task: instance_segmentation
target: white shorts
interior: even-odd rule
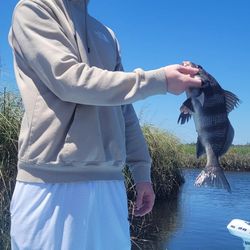
[[[131,248],[128,216],[127,199],[124,181],[96,181],[54,184],[48,183],[27,183],[17,181],[12,199],[10,208],[11,216],[11,238],[12,250],[115,250],[130,250]]]

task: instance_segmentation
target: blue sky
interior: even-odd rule
[[[234,144],[241,144],[250,143],[250,54],[250,0],[215,0],[205,1],[191,0],[187,1],[181,0],[177,1],[159,0],[150,1],[146,0],[90,0],[89,12],[106,25],[113,29],[119,40],[122,51],[122,57],[125,70],[130,71],[139,67],[146,70],[154,69],[171,64],[179,63],[185,60],[190,60],[201,65],[217,79],[223,88],[231,91],[238,95],[242,102],[238,108],[230,113],[230,119],[235,131]],[[182,126],[176,123],[179,115],[179,108],[185,99],[185,94],[178,96],[168,94],[151,97],[134,104],[138,116],[142,117],[142,121],[152,123],[177,135],[184,143],[195,142],[197,137],[192,119],[188,124]],[[13,71],[11,51],[7,41],[7,36],[11,21],[12,11],[18,0],[9,0],[0,2],[1,25],[0,34],[0,53],[2,69],[0,81],[0,92],[5,85],[9,89],[17,89]]]

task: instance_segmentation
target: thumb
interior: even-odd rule
[[[138,210],[142,207],[143,199],[143,193],[141,192],[137,192],[136,203],[136,210]]]
[[[181,64],[179,69],[178,69],[180,73],[194,75],[198,73],[199,71],[199,69],[197,68],[192,67],[188,66],[182,66]]]

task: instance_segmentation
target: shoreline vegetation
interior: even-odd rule
[[[231,146],[225,155],[219,158],[221,167],[226,171],[250,171],[250,145],[249,143],[245,145],[231,145]],[[198,159],[196,157],[196,145],[194,144],[184,144],[182,145],[183,155],[183,161],[182,168],[202,168],[205,166],[206,162],[206,156],[203,156]]]
[[[180,140],[175,136],[162,129],[156,127],[150,124],[143,124],[142,129],[147,142],[152,160],[152,182],[156,195],[156,201],[158,205],[163,201],[169,200],[176,201],[181,187],[184,182],[184,178],[182,172],[183,168],[205,167],[206,157],[197,160],[195,155],[195,144],[181,144]],[[7,91],[5,87],[4,92],[0,92],[0,249],[6,250],[10,248],[10,239],[9,235],[10,225],[10,221],[9,206],[15,183],[17,156],[18,138],[23,112],[22,102],[19,94]],[[146,242],[150,243],[149,238],[147,227],[150,227],[150,232],[157,234],[157,225],[150,226],[154,212],[141,218],[133,216],[134,202],[136,195],[135,187],[127,167],[124,171],[127,189],[128,198],[129,218],[131,225],[131,237],[133,244],[133,249],[140,249],[141,246],[145,247]],[[228,152],[221,159],[221,165],[225,170],[242,171],[250,171],[250,144],[238,146],[233,145]]]

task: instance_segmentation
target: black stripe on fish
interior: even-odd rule
[[[220,156],[227,152],[227,151],[231,144],[234,136],[234,131],[230,123],[229,122],[227,129],[224,134],[223,136],[218,134],[210,134],[210,137],[208,134],[207,136],[203,138],[204,143],[209,143],[211,146],[215,155],[219,157]]]
[[[214,133],[214,134],[218,133],[222,133],[222,132],[227,130],[228,125],[228,121],[226,119],[224,122],[218,123],[214,125],[211,126],[210,124],[202,124],[202,125],[199,129],[199,133]]]
[[[214,154],[218,157],[219,157],[225,153],[227,151],[228,147],[227,148],[226,150],[224,149],[226,144],[225,145],[225,140],[219,144],[212,143],[212,145],[211,143]]]
[[[225,134],[222,136],[218,136],[216,137],[211,134],[210,133],[210,137],[209,135],[202,137],[202,141],[204,145],[209,144],[218,149],[219,150],[216,150],[220,152],[224,147],[225,142],[226,138],[226,134]]]
[[[224,95],[220,94],[215,94],[212,96],[208,97],[207,96],[205,101],[204,104],[206,106],[212,106],[217,104],[221,104],[225,105],[225,99]]]
[[[229,120],[228,119],[227,114],[223,113],[225,114],[218,114],[207,116],[203,116],[199,117],[200,122],[198,123],[200,123],[202,127],[212,127],[225,122]]]
[[[206,115],[214,115],[225,114],[226,112],[226,107],[224,105],[218,104],[219,105],[208,106],[204,106],[202,110],[203,114]]]
[[[222,155],[222,152],[224,152],[225,145],[226,139],[225,137],[213,137],[215,138],[210,138],[208,141],[208,142],[211,146],[215,155],[218,156]]]

